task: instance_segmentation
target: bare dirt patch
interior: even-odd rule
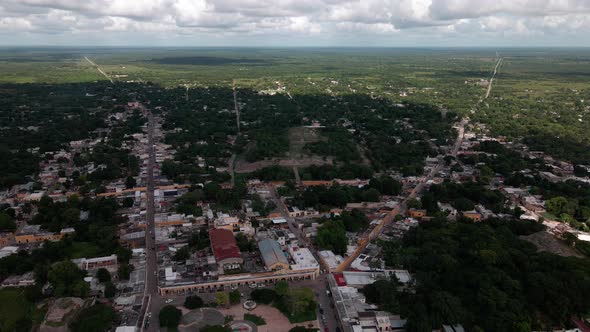
[[[288,319],[276,308],[266,305],[258,305],[254,310],[248,311],[240,305],[235,305],[227,309],[217,309],[225,315],[230,315],[239,321],[244,315],[244,313],[251,313],[262,317],[266,321],[266,325],[258,326],[258,332],[288,332],[292,327],[298,326],[312,324],[312,327],[318,328],[318,322],[316,321],[304,322],[306,323],[291,324]]]
[[[304,146],[309,143],[313,143],[325,140],[327,139],[321,135],[319,128],[299,127],[289,128],[288,136],[289,138],[289,154],[290,158],[298,159],[304,157]]]
[[[297,159],[273,159],[257,161],[252,163],[247,162],[244,160],[237,160],[235,163],[235,173],[247,173],[255,171],[266,167],[275,166],[291,167],[295,166],[300,167],[307,167],[313,165],[321,166],[322,165],[332,165],[334,160],[330,157],[325,158],[316,156]]]
[[[575,250],[545,231],[541,231],[527,236],[521,236],[520,238],[535,245],[539,251],[549,252],[560,256],[567,257],[573,256],[576,257],[584,257]]]

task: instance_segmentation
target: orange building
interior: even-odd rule
[[[427,215],[427,211],[423,209],[416,209],[412,208],[408,210],[408,216],[416,219],[420,219],[426,216]]]
[[[53,233],[40,230],[40,225],[26,225],[21,231],[16,234],[15,239],[16,243],[20,244],[25,243],[37,243],[42,242],[46,240],[51,241],[58,241],[70,234],[74,233],[73,228],[63,229],[58,233]]]
[[[473,221],[477,222],[481,221],[482,217],[483,216],[479,213],[475,211],[468,211],[462,213],[463,217],[470,219]]]

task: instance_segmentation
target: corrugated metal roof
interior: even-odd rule
[[[288,264],[288,261],[283,251],[282,251],[278,242],[272,239],[264,239],[258,243],[259,249],[261,253],[262,258],[266,266],[270,267],[278,263]]]

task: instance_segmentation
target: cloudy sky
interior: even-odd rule
[[[105,45],[128,46],[590,46],[590,0],[0,0],[0,45]]]

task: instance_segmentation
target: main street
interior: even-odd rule
[[[144,295],[144,301],[142,309],[141,322],[143,323],[142,330],[151,331],[157,331],[159,323],[158,320],[158,314],[162,301],[158,293],[157,256],[155,244],[154,200],[154,189],[155,185],[154,176],[155,159],[154,138],[154,131],[155,123],[153,115],[151,111],[147,110],[148,120],[148,148],[147,180],[146,201],[146,263],[146,273]]]
[[[316,280],[292,281],[290,283],[292,287],[310,287],[316,295],[316,299],[319,305],[322,309],[323,313],[318,308],[317,313],[318,320],[322,331],[326,328],[330,331],[336,331],[338,324],[330,296],[326,294],[327,273],[321,273]],[[317,250],[313,245],[309,239],[308,240],[298,226],[294,218],[290,217],[286,206],[278,194],[274,185],[270,190],[274,202],[279,210],[286,220],[290,231],[297,237],[298,243],[308,248],[312,253],[316,259],[321,264],[322,260],[319,259],[319,254]]]

